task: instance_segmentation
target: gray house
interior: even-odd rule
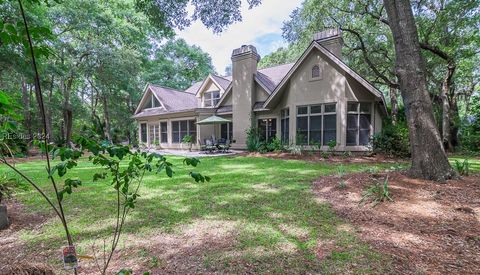
[[[145,88],[144,94],[133,117],[139,122],[139,140],[148,146],[155,144],[163,148],[176,149],[185,148],[181,138],[188,134],[193,136],[195,143],[194,148],[199,148],[199,144],[213,136],[235,141],[231,147],[238,149],[246,149],[246,131],[252,127],[258,127],[264,139],[268,140],[276,137],[287,144],[320,145],[322,149],[328,149],[327,143],[332,140],[336,141],[338,151],[367,151],[370,137],[375,133],[381,131],[382,120],[386,113],[384,98],[379,90],[342,62],[341,50],[343,43],[341,32],[337,30],[328,30],[316,34],[310,45],[296,62],[263,69],[256,68],[260,58],[254,46],[246,45],[234,50],[231,57],[233,76],[224,77],[211,74],[205,80],[196,83],[184,91],[148,84]],[[213,115],[229,119],[231,123],[219,125],[199,125],[195,123]]]

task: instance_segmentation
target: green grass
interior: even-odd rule
[[[455,160],[462,162],[466,159],[469,161],[470,165],[470,173],[480,173],[480,158],[469,157],[463,156],[450,156],[449,159],[452,166],[455,167],[454,164]]]
[[[337,218],[328,205],[317,201],[311,191],[311,184],[318,176],[337,173],[337,165],[332,164],[263,158],[231,157],[203,158],[197,170],[213,179],[208,183],[195,183],[188,175],[189,168],[183,165],[180,157],[168,157],[175,164],[175,174],[171,179],[163,175],[150,174],[145,177],[139,201],[126,223],[125,234],[140,239],[147,239],[157,234],[178,234],[182,228],[200,221],[217,221],[234,224],[236,233],[232,251],[218,250],[207,250],[203,255],[204,267],[223,272],[243,273],[247,271],[275,273],[281,272],[292,273],[341,273],[354,269],[354,273],[370,273],[389,265],[384,257],[375,253],[355,238],[354,233],[339,229],[344,222]],[[81,254],[90,254],[90,243],[109,237],[112,231],[115,195],[108,181],[92,183],[93,174],[100,171],[84,160],[66,175],[81,178],[83,186],[64,199],[68,222]],[[45,214],[50,218],[39,230],[22,232],[22,238],[26,240],[32,253],[41,245],[56,251],[64,244],[64,234],[60,223],[38,194],[30,189],[17,194],[16,198],[27,206],[28,211]],[[44,162],[36,161],[17,165],[46,190],[52,191],[45,177]],[[335,251],[321,261],[316,257],[319,241],[335,242]],[[365,170],[374,165],[356,164],[344,164],[345,173]],[[151,266],[158,266],[158,259],[151,255],[146,257],[152,261]],[[377,169],[390,168],[390,164],[376,164]],[[52,253],[51,263],[59,265],[56,255]],[[0,167],[0,172],[6,171],[6,167]]]

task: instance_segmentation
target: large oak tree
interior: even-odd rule
[[[400,89],[404,102],[408,124],[412,155],[412,166],[410,170],[410,174],[415,177],[440,181],[453,178],[456,174],[450,165],[446,154],[443,148],[441,137],[436,125],[433,113],[432,104],[427,89],[426,70],[424,61],[421,52],[417,29],[409,0],[385,0],[384,3],[388,16],[390,27],[393,35],[396,55],[396,73],[400,85]]]

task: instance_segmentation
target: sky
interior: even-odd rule
[[[303,0],[263,0],[261,4],[253,9],[249,10],[246,1],[242,1],[242,14],[243,20],[228,27],[228,29],[219,34],[214,34],[199,21],[194,22],[191,26],[183,30],[177,30],[177,37],[182,38],[189,44],[199,46],[212,57],[212,61],[218,74],[224,75],[227,64],[231,64],[230,56],[233,50],[241,46],[250,44],[255,46],[258,52],[262,57],[274,51],[280,47],[287,45],[282,36],[282,30],[283,22],[289,19],[289,16],[294,9],[300,6]]]

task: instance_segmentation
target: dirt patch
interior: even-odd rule
[[[274,159],[280,159],[299,160],[311,162],[340,163],[381,163],[379,162],[388,163],[396,163],[409,161],[404,159],[392,158],[377,154],[371,155],[368,153],[356,153],[349,155],[341,155],[338,153],[335,155],[331,155],[330,153],[314,152],[310,152],[299,154],[295,154],[284,152],[272,152],[268,153],[248,152],[243,152],[239,154],[240,156],[255,157],[266,157]]]
[[[53,274],[52,267],[46,264],[43,264],[44,260],[39,258],[39,255],[33,256],[27,250],[24,242],[19,237],[21,230],[26,230],[35,231],[42,227],[46,219],[44,216],[38,214],[34,214],[26,212],[23,206],[14,200],[10,200],[6,203],[8,210],[10,225],[7,229],[0,231],[0,274]]]
[[[406,274],[477,274],[480,269],[480,176],[465,177],[460,180],[451,180],[444,184],[408,178],[399,172],[375,174],[359,173],[346,175],[341,178],[334,176],[322,177],[314,183],[313,189],[319,201],[329,202],[340,217],[344,218],[354,225],[360,238],[368,243],[375,249],[392,257],[394,270]],[[389,189],[394,201],[381,203],[374,207],[370,204],[359,204],[366,188],[376,180],[382,183],[387,174],[389,178]]]

